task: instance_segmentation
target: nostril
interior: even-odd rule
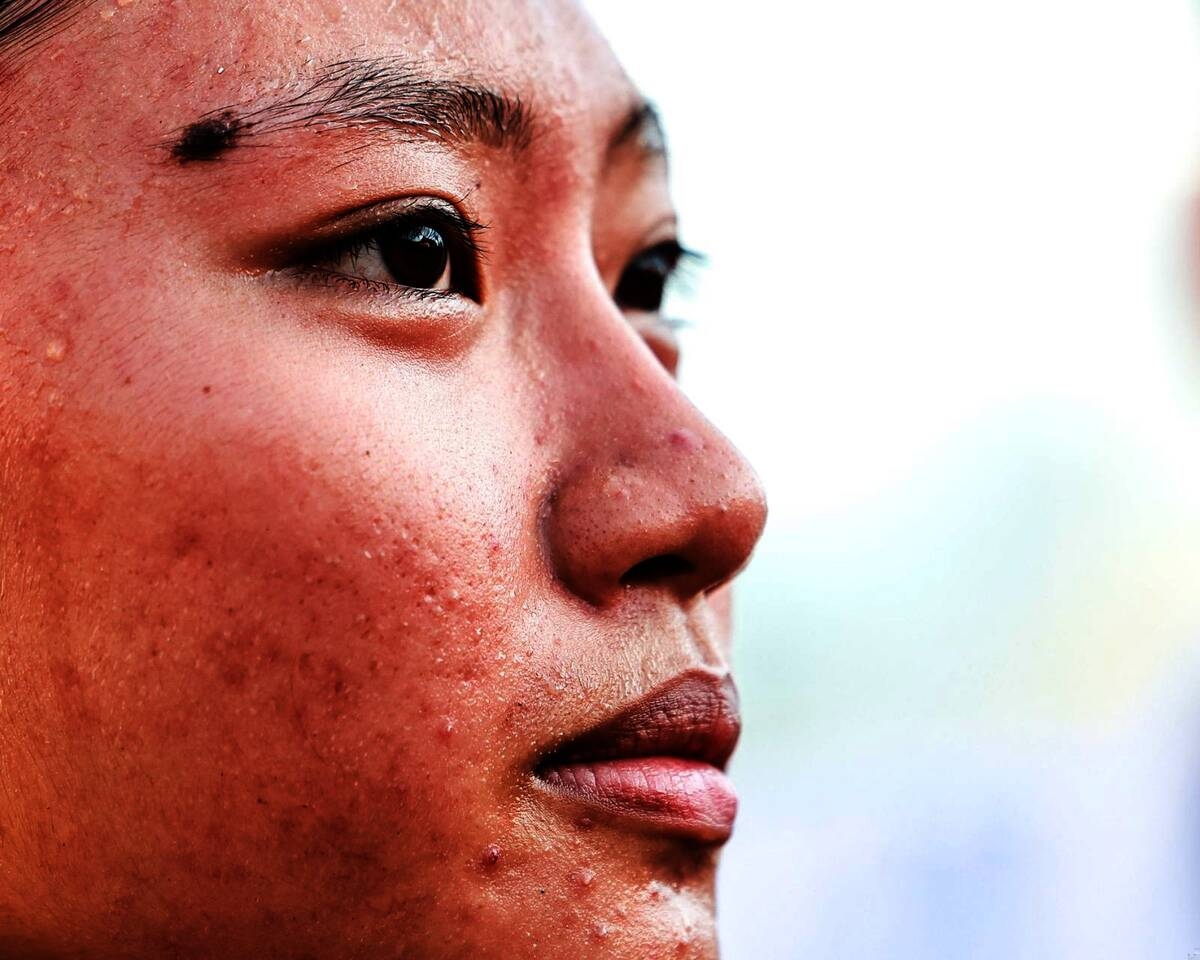
[[[649,558],[634,565],[619,579],[623,586],[647,585],[665,582],[695,573],[696,567],[683,557],[676,554],[666,554]]]

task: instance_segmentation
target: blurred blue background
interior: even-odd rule
[[[738,593],[738,670],[748,728],[734,769],[743,809],[723,866],[720,907],[726,960],[1004,958],[1187,960],[1200,946],[1200,327],[1193,292],[1200,154],[1200,21],[1190,0],[1028,0],[973,5],[956,0],[676,3],[594,0],[590,6],[624,63],[665,115],[686,242],[709,254],[711,265],[671,306],[694,325],[685,335],[684,387],[760,468],[772,503],[770,527]]]

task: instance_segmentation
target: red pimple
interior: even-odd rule
[[[672,448],[683,453],[695,453],[703,450],[704,446],[703,440],[694,432],[686,428],[681,428],[671,432],[668,436],[668,441]]]

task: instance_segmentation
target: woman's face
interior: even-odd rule
[[[722,766],[736,734],[720,588],[745,562],[764,522],[763,496],[747,464],[679,392],[656,304],[677,238],[658,129],[601,40],[573,4],[528,0],[287,0],[283,4],[102,0],[83,7],[0,83],[0,627],[0,851],[0,954],[103,957],[714,957],[714,860],[733,818]]]

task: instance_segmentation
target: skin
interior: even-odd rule
[[[629,259],[674,232],[664,164],[638,150],[606,151],[637,95],[590,23],[572,4],[513,1],[244,3],[142,1],[89,7],[3,82],[0,197],[0,903],[0,956],[302,958],[714,957],[714,847],[586,817],[539,792],[529,773],[538,754],[687,670],[728,671],[726,583],[745,562],[764,522],[764,497],[749,466],[677,389],[654,318],[621,311],[612,293]],[[381,54],[414,56],[439,76],[471,75],[522,99],[538,130],[521,159],[491,148],[417,145],[353,129],[280,132],[211,165],[173,163],[163,143],[207,111],[254,100],[328,62]],[[482,303],[384,299],[281,278],[246,251],[307,234],[322,218],[396,196],[450,197],[487,226]]]

